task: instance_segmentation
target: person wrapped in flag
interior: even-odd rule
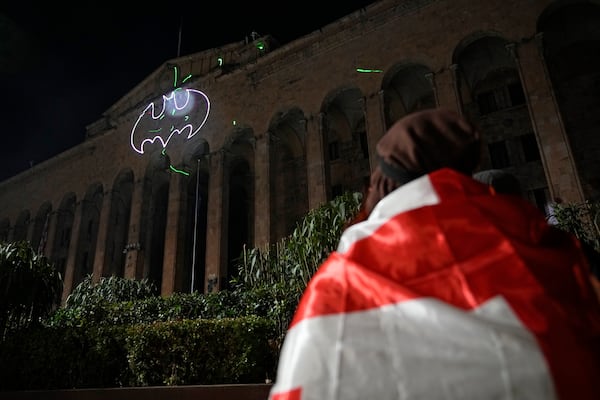
[[[371,175],[369,190],[364,197],[363,212],[343,233],[336,251],[332,252],[309,282],[290,325],[281,350],[276,379],[268,398],[273,400],[379,399],[600,399],[600,305],[591,286],[589,265],[575,237],[548,224],[542,212],[521,197],[499,193],[471,177],[480,162],[482,139],[478,128],[453,110],[438,108],[413,113],[396,122],[377,143],[378,164]]]

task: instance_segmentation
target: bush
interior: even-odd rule
[[[262,307],[271,310],[267,315],[277,321],[279,342],[283,340],[300,298],[309,281],[318,268],[331,252],[336,249],[344,228],[359,210],[363,194],[347,192],[316,209],[310,211],[297,225],[291,235],[264,249],[257,248],[245,249],[234,264],[238,272],[231,284],[235,291],[245,293],[247,297],[261,293],[258,297],[245,302],[258,310]],[[259,299],[268,303],[258,303]]]
[[[600,280],[600,203],[588,201],[581,203],[565,204],[561,203],[551,205],[552,212],[549,218],[561,229],[571,233],[579,239],[582,244],[583,250],[589,262],[592,275]]]
[[[76,287],[73,291],[67,298],[65,304],[66,308],[86,307],[101,302],[118,303],[118,302],[139,300],[155,296],[159,293],[154,284],[147,279],[135,280],[115,276],[105,277],[101,277],[97,283],[93,283],[93,276],[89,273]]]
[[[10,337],[0,347],[0,354],[2,361],[0,365],[0,390],[48,390],[59,389],[115,387],[125,385],[130,380],[125,343],[126,327],[122,326],[104,327],[100,326],[74,327],[43,327],[38,325],[29,327]]]
[[[310,211],[304,219],[298,223],[292,234],[276,243],[263,249],[257,248],[245,249],[235,263],[238,273],[232,284],[235,287],[247,290],[259,287],[273,285],[279,285],[295,292],[301,293],[316,270],[331,252],[336,249],[345,225],[358,211],[362,197],[361,193],[351,193],[347,192],[316,209]]]
[[[274,378],[280,346],[301,294],[312,275],[332,250],[336,248],[344,226],[354,215],[360,205],[360,194],[346,194],[308,214],[291,235],[265,251],[247,249],[238,260],[239,276],[232,282],[231,289],[209,294],[191,293],[176,293],[167,297],[158,296],[154,287],[146,280],[132,280],[115,277],[105,277],[94,283],[90,274],[81,282],[67,299],[65,307],[58,309],[40,324],[27,326],[0,346],[0,390],[21,390],[161,385],[257,383]]]
[[[201,384],[253,383],[261,382],[274,375],[277,356],[277,351],[272,342],[275,328],[273,322],[267,319],[254,317],[228,318],[217,320],[191,320],[160,322],[145,326],[140,325],[129,328],[127,340],[129,366],[135,379],[129,385],[134,386]]]
[[[557,227],[573,234],[580,240],[600,251],[600,203],[588,201],[580,203],[572,203],[568,204],[558,203],[553,204],[551,208],[552,212],[549,218],[555,220]]]
[[[0,345],[0,390],[51,390],[55,389],[129,387],[159,385],[221,384],[228,383],[259,383],[274,376],[278,354],[278,345],[276,335],[276,324],[270,319],[251,316],[238,318],[182,320],[130,325],[112,325],[92,324],[84,326],[43,327],[39,325],[22,330],[19,335],[13,335]]]
[[[58,306],[62,289],[62,280],[60,273],[56,271],[45,257],[36,253],[27,241],[9,243],[0,243],[0,341],[4,340],[8,335],[33,323],[39,322]]]

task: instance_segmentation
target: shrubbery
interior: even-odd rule
[[[60,275],[46,258],[36,253],[27,241],[9,243],[0,243],[0,342],[6,337],[18,330],[40,321],[55,309],[59,303],[62,290],[62,279]]]
[[[103,277],[96,284],[89,275],[75,289],[66,301],[65,306],[48,313],[57,302],[47,299],[39,308],[39,317],[17,327],[0,344],[0,390],[20,390],[133,386],[241,383],[257,383],[274,378],[281,343],[305,285],[324,259],[337,245],[343,226],[359,207],[360,194],[346,194],[309,213],[290,236],[266,249],[246,249],[237,261],[238,273],[230,285],[231,289],[209,294],[177,293],[167,297],[156,296],[156,289],[146,280],[132,280],[115,277]],[[24,246],[25,260],[32,260],[32,253]],[[54,282],[55,274],[46,271],[51,278],[45,277],[43,281]],[[44,260],[36,259],[45,268]]]
[[[575,235],[580,240],[586,243],[600,252],[600,203],[596,202],[587,201],[580,203],[573,203],[567,204],[559,203],[552,206],[552,214],[550,218],[554,219],[558,227]]]

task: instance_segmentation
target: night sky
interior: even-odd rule
[[[82,2],[61,6],[54,2],[34,2],[23,0],[6,0],[0,7],[0,130],[0,182],[85,141],[85,127],[99,119],[106,110],[167,60],[177,57],[178,47],[181,55],[191,54],[242,40],[254,30],[261,35],[270,34],[283,45],[310,33],[375,1],[349,1],[330,3],[321,1],[281,2],[262,6],[257,2],[247,1],[236,4],[214,1],[206,9],[201,5],[209,2],[196,1],[131,3],[127,2]]]

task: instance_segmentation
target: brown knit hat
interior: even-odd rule
[[[408,115],[393,124],[377,144],[376,149],[379,158],[377,166],[371,176],[369,192],[366,199],[365,208],[369,214],[377,202],[396,188],[418,177],[444,167],[451,168],[470,176],[480,162],[481,138],[478,129],[458,113],[446,108],[436,108],[416,112]]]

